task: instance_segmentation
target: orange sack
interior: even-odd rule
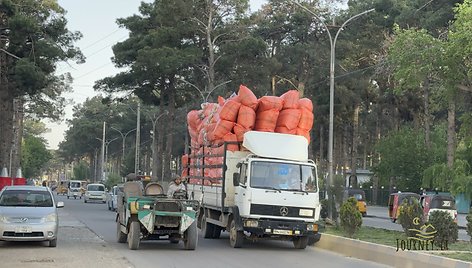
[[[256,118],[256,114],[254,110],[248,106],[242,105],[241,105],[239,109],[239,111],[237,119],[237,123],[247,129],[253,129],[255,124]]]
[[[256,110],[258,103],[257,97],[254,94],[250,89],[243,85],[240,85],[238,93],[239,101],[244,105],[249,107],[254,110]]]
[[[305,130],[298,128],[297,127],[296,134],[297,135],[299,135],[305,137],[307,140],[309,144],[310,142],[310,131]]]
[[[187,167],[189,163],[189,158],[188,154],[184,154],[184,156],[183,154],[181,158],[182,166],[183,167]]]
[[[231,121],[232,122],[236,122],[241,104],[241,103],[238,102],[233,100],[227,100],[219,113],[219,118],[225,120]]]
[[[236,134],[230,132],[223,137],[224,141],[229,142],[236,142],[238,141],[236,135]],[[237,144],[227,144],[227,145],[226,149],[233,152],[239,150],[239,145]]]
[[[275,128],[276,128],[277,120],[279,114],[279,110],[275,109],[269,109],[271,110],[262,111],[257,113],[255,128],[256,131],[274,132]]]
[[[201,119],[199,117],[199,111],[197,110],[191,110],[187,115],[187,123],[189,127],[190,128],[195,131],[198,129],[198,124],[201,123]]]
[[[214,129],[215,129],[217,124],[215,123],[211,123],[207,125],[205,125],[204,129],[205,135],[204,137],[206,141],[210,141],[211,142],[215,140],[216,138],[214,136]]]
[[[314,117],[313,112],[309,111],[306,109],[301,109],[300,108],[301,114],[300,120],[298,124],[298,128],[308,131],[312,129]]]
[[[291,129],[291,130],[287,128],[282,126],[283,127],[277,127],[275,128],[275,132],[278,133],[289,134],[296,135],[297,131],[296,127],[295,129]]]
[[[276,126],[279,127],[285,127],[290,130],[295,129],[296,129],[299,124],[300,119],[302,113],[300,109],[285,109],[280,112],[278,117]]]
[[[298,90],[290,90],[280,96],[280,98],[282,98],[284,102],[283,105],[283,109],[297,109],[298,107],[298,102],[300,98],[300,96]]]
[[[246,127],[236,124],[235,125],[233,129],[233,130],[237,138],[237,141],[242,142],[244,137],[244,133],[245,133],[251,129],[244,128]]]
[[[303,98],[299,100],[298,103],[299,108],[302,108],[307,110],[311,112],[313,111],[313,104],[311,100],[307,98]]]
[[[259,99],[258,109],[258,113],[261,111],[271,110],[275,110],[279,111],[282,110],[283,106],[283,99],[279,97],[275,96],[264,96]]]
[[[221,139],[228,133],[233,129],[235,123],[227,120],[220,119],[216,125],[214,130],[212,138],[217,139]]]

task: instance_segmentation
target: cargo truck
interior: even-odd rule
[[[186,155],[188,159],[184,166],[184,173],[187,179],[187,187],[190,198],[199,201],[201,206],[197,224],[203,234],[204,238],[219,238],[222,231],[229,232],[231,246],[235,248],[242,247],[245,239],[254,241],[264,239],[288,240],[293,242],[295,248],[304,249],[310,241],[314,243],[320,239],[317,222],[319,218],[321,208],[319,198],[317,168],[314,162],[308,159],[308,142],[306,138],[296,135],[254,131],[249,131],[244,134],[241,150],[227,150],[233,142],[225,142],[219,154],[212,153],[215,148],[203,147]],[[214,159],[221,159],[220,163]],[[215,177],[215,170],[219,177]],[[212,176],[207,175],[213,172]]]

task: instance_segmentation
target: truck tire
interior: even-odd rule
[[[212,238],[217,239],[219,239],[221,234],[222,229],[220,228],[222,227],[218,226],[214,225],[214,230],[212,236]]]
[[[214,233],[215,225],[212,224],[207,222],[206,219],[206,215],[202,215],[201,222],[201,229],[204,238],[214,238]]]
[[[308,243],[308,237],[304,236],[305,237],[294,237],[293,240],[294,247],[297,249],[305,249],[307,247]]]
[[[117,221],[117,242],[119,243],[123,243],[127,242],[127,235],[121,231],[121,225],[118,219]]]
[[[236,228],[236,224],[234,220],[234,218],[231,222],[230,227],[230,245],[234,248],[241,248],[244,240],[244,235],[243,231],[238,231]]]
[[[132,221],[130,224],[129,230],[128,233],[128,243],[129,249],[134,250],[138,249],[139,248],[140,240],[140,223],[137,221]]]
[[[195,250],[196,247],[198,242],[198,236],[197,223],[195,220],[188,228],[184,233],[184,248],[187,250]]]

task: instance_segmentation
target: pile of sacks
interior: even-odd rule
[[[203,157],[195,158],[197,163],[189,163],[189,155],[184,155],[182,159],[183,167],[189,165],[217,165],[222,164],[224,151],[224,142],[233,142],[227,145],[226,149],[230,151],[236,151],[240,150],[238,142],[242,142],[244,133],[251,130],[267,132],[274,132],[304,136],[310,143],[310,131],[313,125],[313,105],[311,100],[306,98],[300,98],[298,90],[290,90],[279,97],[275,96],[264,96],[258,99],[250,89],[241,84],[237,95],[233,94],[229,99],[218,97],[218,103],[204,103],[201,110],[191,110],[187,116],[188,130],[190,135],[192,156],[198,155]],[[185,167],[183,171],[183,176],[197,176],[213,178],[222,178],[222,168],[207,167],[202,170],[191,168],[189,174]]]

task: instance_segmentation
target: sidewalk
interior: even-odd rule
[[[373,216],[373,217],[389,219],[388,213],[388,209],[387,207],[371,205],[367,207],[367,210],[368,216]],[[467,223],[467,222],[466,218],[467,214],[458,214],[457,218],[458,218],[457,224],[460,229],[466,229]]]

